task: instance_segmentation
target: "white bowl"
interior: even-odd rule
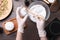
[[[6,22],[5,27],[6,30],[8,31],[12,31],[14,28],[14,23],[12,22]]]
[[[46,14],[46,9],[41,5],[35,5],[31,7],[30,9],[34,14],[41,15],[45,20]],[[35,15],[33,15],[30,13],[29,12],[30,18],[31,20],[35,22],[36,20],[34,16]]]
[[[45,20],[48,20],[49,16],[50,16],[50,10],[47,4],[41,1],[32,2],[29,6],[28,8],[32,10],[32,13],[33,11],[36,12],[35,14],[38,13],[38,15],[40,15],[43,16],[45,18]],[[41,13],[39,13],[36,11],[33,10],[33,9],[36,9],[36,8],[32,8],[32,6],[34,6],[34,5],[40,5],[41,7],[40,7],[41,10],[39,10],[39,8],[37,10],[40,11]],[[36,22],[36,20],[33,15],[29,13],[29,16],[31,20],[34,22]],[[42,14],[42,12],[46,14]],[[42,10],[44,10],[44,12]],[[47,11],[45,12],[45,10]],[[41,8],[42,7],[42,8]],[[32,9],[31,8],[32,8]]]

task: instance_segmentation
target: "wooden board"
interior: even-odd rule
[[[16,31],[17,31],[18,26],[17,23],[16,18],[14,18],[5,22],[3,22],[2,27],[3,25],[3,29],[6,35],[7,34],[8,35]],[[5,24],[6,22],[10,22],[10,21],[14,23],[14,29],[11,31],[7,31],[5,28]]]
[[[2,26],[5,33],[6,34],[8,35],[17,31],[18,27],[18,26],[16,18],[13,18],[7,21],[2,23]],[[5,23],[7,22],[13,22],[14,24],[14,29],[11,31],[7,31],[5,28]],[[27,26],[25,22],[24,28],[28,27]]]
[[[0,16],[0,20],[2,20],[6,18],[10,13],[12,9],[12,0],[7,0],[8,2],[7,9],[8,7],[8,9],[4,11],[4,13]]]

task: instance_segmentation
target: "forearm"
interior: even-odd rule
[[[18,32],[17,33],[16,40],[22,40],[22,33]]]
[[[46,31],[44,29],[44,25],[45,21],[41,20],[37,20],[37,24],[38,34],[41,40],[47,40],[46,33]]]
[[[22,40],[23,28],[23,26],[19,26],[18,24],[17,36],[16,35],[16,40]]]
[[[47,40],[46,33],[46,31],[44,29],[43,31],[39,31],[39,34],[40,40]]]
[[[40,37],[40,40],[47,40],[47,37]]]
[[[40,40],[47,40],[46,33],[46,31],[41,31],[43,32],[38,31],[41,32],[39,34]]]

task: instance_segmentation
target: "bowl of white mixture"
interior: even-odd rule
[[[44,17],[45,20],[49,20],[48,19],[50,15],[50,10],[47,4],[41,1],[35,1],[37,2],[32,2],[29,6],[28,8],[35,14],[37,14]],[[33,13],[29,13],[29,18],[34,22],[36,22],[36,18],[33,17],[35,16],[31,14]]]

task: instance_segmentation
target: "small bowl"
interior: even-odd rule
[[[14,23],[12,22],[6,22],[5,27],[6,30],[8,31],[12,31],[14,28]]]

